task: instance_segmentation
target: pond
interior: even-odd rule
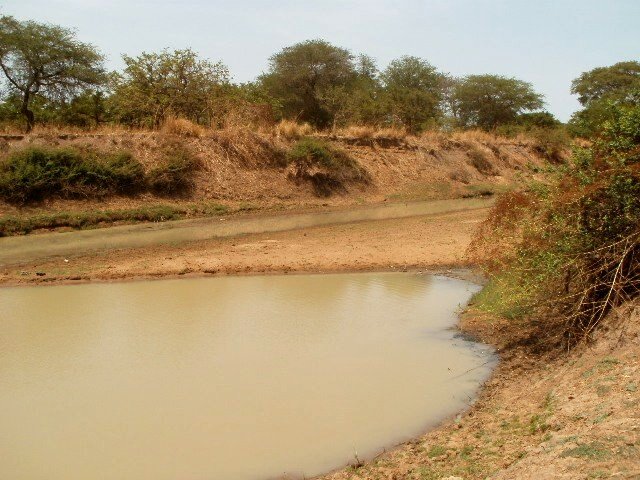
[[[202,480],[207,479],[247,480],[315,475],[373,455],[422,432],[466,407],[496,362],[491,349],[459,337],[454,329],[458,311],[480,287],[459,279],[410,273],[362,273],[350,274],[228,277],[0,289],[0,479]]]

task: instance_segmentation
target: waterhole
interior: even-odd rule
[[[409,273],[351,274],[233,277],[0,289],[0,478],[19,480],[93,480],[246,480],[315,475],[376,454],[421,432],[466,407],[495,362],[489,349],[457,336],[454,328],[458,310],[479,287],[458,279]]]

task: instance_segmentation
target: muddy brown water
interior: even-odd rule
[[[490,349],[457,336],[454,327],[458,309],[479,287],[463,280],[411,273],[361,273],[353,274],[229,277],[0,289],[0,478],[19,480],[49,479],[160,480],[245,480],[316,475],[372,455],[420,433],[467,406],[496,361]]]
[[[393,203],[319,212],[274,214],[239,217],[218,217],[120,226],[91,230],[0,238],[0,266],[16,264],[57,256],[71,256],[117,248],[136,248],[157,245],[173,245],[191,241],[197,241],[248,234],[265,233],[356,222],[439,214],[458,211],[488,208],[495,201],[491,198],[470,198],[400,203]]]

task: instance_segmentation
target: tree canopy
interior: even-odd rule
[[[10,16],[2,16],[0,20],[0,67],[5,77],[9,91],[18,93],[21,97],[20,112],[26,118],[28,132],[32,129],[35,121],[35,114],[30,108],[31,101],[37,96],[49,99],[67,99],[90,87],[101,85],[105,79],[102,63],[104,58],[92,45],[76,40],[74,32],[63,27],[29,21],[19,21]]]
[[[284,116],[309,122],[320,127],[327,126],[332,120],[331,113],[322,99],[333,90],[344,89],[356,78],[356,72],[353,55],[347,50],[333,45],[323,40],[308,40],[285,48],[271,57],[268,72],[260,77],[261,82],[270,95],[280,99]]]
[[[606,67],[599,67],[583,73],[577,78],[573,80],[571,87],[571,93],[578,95],[578,99],[584,108],[573,115],[570,124],[575,133],[583,135],[588,135],[592,134],[601,128],[604,122],[611,119],[617,106],[632,105],[640,105],[640,62],[634,61],[625,61]]]
[[[122,73],[116,74],[112,77],[113,93],[113,107],[119,121],[140,126],[157,127],[170,115],[182,116],[198,123],[210,124],[214,114],[216,99],[221,95],[223,88],[229,84],[229,75],[227,67],[220,62],[215,63],[201,59],[190,49],[171,51],[165,50],[159,53],[143,53],[137,57],[123,56],[125,67]]]
[[[458,81],[454,88],[453,96],[454,110],[459,123],[464,127],[474,126],[486,129],[493,129],[502,124],[515,123],[519,115],[523,113],[540,109],[544,105],[543,96],[535,91],[530,83],[520,80],[497,75],[470,75]]]
[[[640,90],[640,62],[634,61],[628,61],[624,62],[620,62],[608,67],[599,67],[583,73],[577,78],[572,81],[571,88],[571,93],[578,95],[579,102],[584,106],[588,106],[594,102],[604,98],[615,99],[623,99],[631,92],[635,90]]]
[[[409,56],[405,56],[392,61],[384,71],[381,76],[389,104],[390,113],[399,120],[407,128],[412,131],[421,130],[429,120],[433,121],[441,116],[440,103],[442,99],[443,80],[444,76],[425,60],[417,57]]]

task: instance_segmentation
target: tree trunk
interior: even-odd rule
[[[29,133],[33,129],[35,117],[33,112],[29,108],[30,93],[28,90],[24,92],[21,110],[21,113],[25,116],[27,123],[26,129],[26,133]]]

